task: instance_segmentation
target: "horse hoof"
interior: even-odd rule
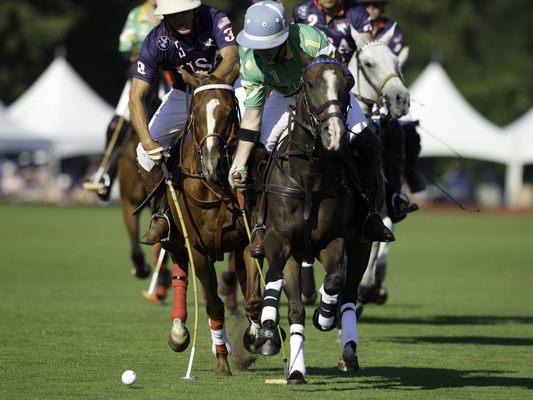
[[[176,352],[182,352],[186,350],[190,342],[190,335],[188,330],[184,323],[180,319],[176,318],[173,322],[173,326],[169,335],[168,343],[172,350]]]
[[[287,380],[287,384],[290,385],[296,385],[307,384],[307,382],[305,378],[301,372],[296,370],[292,372]]]
[[[380,305],[381,305],[385,304],[388,299],[388,292],[386,288],[387,287],[381,286],[383,287],[380,287],[376,298],[375,300],[375,304]]]
[[[279,353],[281,349],[281,345],[282,341],[285,341],[286,335],[285,331],[280,327],[282,338],[279,337],[278,332],[276,327],[269,328],[263,327],[258,330],[256,343],[255,348],[257,354],[265,356],[273,356]]]
[[[145,279],[150,275],[151,271],[151,266],[147,264],[142,264],[144,265],[135,265],[131,270],[132,275],[133,275],[139,279]]]
[[[348,372],[354,372],[359,370],[358,355],[357,357],[356,345],[352,340],[344,346],[340,360],[338,366],[341,371]]]
[[[243,343],[244,347],[248,352],[252,354],[256,354],[257,335],[257,331],[255,327],[253,327],[251,323],[246,330],[243,336]]]
[[[308,306],[313,305],[316,303],[317,296],[317,292],[315,291],[311,296],[307,296],[303,294],[301,295],[301,299],[304,306]]]
[[[313,323],[314,327],[320,331],[325,332],[331,331],[332,330],[336,327],[336,323],[337,317],[335,316],[332,321],[331,325],[329,327],[325,328],[319,323],[320,308],[316,308],[313,315]]]
[[[218,362],[213,374],[216,376],[232,376],[232,375],[229,364],[228,364],[226,356],[217,356]]]

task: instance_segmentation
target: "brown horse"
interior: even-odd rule
[[[281,141],[272,155],[264,189],[267,194],[267,209],[265,243],[265,255],[269,264],[262,306],[261,323],[256,345],[257,352],[263,355],[272,355],[279,351],[280,341],[275,329],[279,319],[278,308],[282,287],[288,298],[291,358],[288,383],[297,384],[305,383],[304,338],[305,311],[302,303],[300,283],[300,266],[303,261],[318,259],[325,268],[326,275],[321,291],[322,297],[320,307],[315,310],[312,323],[318,330],[327,331],[334,329],[338,311],[342,312],[343,344],[343,358],[345,369],[357,369],[356,348],[358,341],[355,325],[355,301],[357,297],[357,288],[366,267],[371,244],[363,244],[357,231],[356,214],[363,205],[353,195],[357,188],[356,171],[351,170],[344,140],[351,76],[338,61],[324,57],[305,60],[308,64],[302,80],[302,88],[296,96],[296,111],[292,116],[287,137]]]
[[[217,292],[218,283],[214,265],[215,261],[223,259],[223,254],[232,251],[244,259],[244,271],[236,271],[245,299],[245,312],[251,320],[258,320],[261,299],[257,269],[247,250],[248,240],[239,203],[228,186],[225,178],[229,169],[229,147],[234,145],[236,132],[238,128],[238,105],[232,87],[212,76],[200,79],[183,71],[184,82],[193,90],[188,127],[173,151],[173,157],[167,162],[173,174],[173,182],[178,191],[178,200],[185,219],[198,279],[203,287],[207,313],[209,317],[214,352],[217,358],[216,375],[231,375],[227,357],[231,351],[224,328],[224,305]],[[172,315],[173,323],[169,338],[169,344],[174,351],[180,352],[188,348],[189,334],[186,327],[185,288],[187,277],[187,256],[181,227],[171,226],[172,240],[163,244],[178,265],[173,271],[174,307]],[[173,202],[169,201],[174,221],[178,221],[178,215]],[[171,199],[169,192],[166,198]]]

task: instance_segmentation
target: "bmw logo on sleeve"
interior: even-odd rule
[[[299,7],[298,7],[297,11],[299,18],[304,19],[305,19],[308,17],[309,13],[309,8],[307,5],[303,5]]]
[[[171,39],[167,36],[160,36],[157,41],[158,45],[158,48],[163,51],[164,51],[168,50],[171,44]]]

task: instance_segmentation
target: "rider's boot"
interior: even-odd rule
[[[140,240],[141,243],[148,245],[153,245],[160,241],[164,241],[169,238],[170,221],[169,216],[170,212],[166,197],[166,191],[163,189],[159,189],[154,195],[151,202],[153,215],[149,229],[144,233]],[[147,194],[150,194],[153,190],[157,188],[163,178],[163,171],[160,165],[155,165],[151,171],[146,171],[143,167],[139,168],[140,174],[144,183]]]
[[[380,173],[381,165],[382,145],[374,126],[370,125],[358,134],[350,144],[363,187],[366,191],[369,201],[363,201],[362,204],[365,204],[366,209],[357,214],[358,226],[362,234],[362,239],[366,242],[391,242],[395,240],[394,234],[383,222],[382,218],[376,210],[376,200],[378,197],[380,187],[378,178]]]

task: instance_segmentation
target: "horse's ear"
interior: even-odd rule
[[[391,40],[393,39],[397,24],[395,22],[394,25],[378,40],[388,46]]]
[[[309,65],[315,58],[308,54],[304,52],[302,52],[301,56],[302,62],[303,62],[305,66]]]
[[[357,49],[361,49],[365,44],[367,42],[363,39],[361,34],[352,26],[350,27],[351,31],[351,35],[352,37],[355,42],[356,46]]]
[[[200,79],[195,77],[189,73],[189,72],[182,68],[181,71],[181,75],[183,80],[187,86],[188,86],[193,90],[194,90],[199,87],[201,83]]]
[[[399,62],[400,68],[404,68],[403,67],[409,56],[409,54],[410,48],[406,46],[407,47],[402,48],[398,56],[398,60]]]

